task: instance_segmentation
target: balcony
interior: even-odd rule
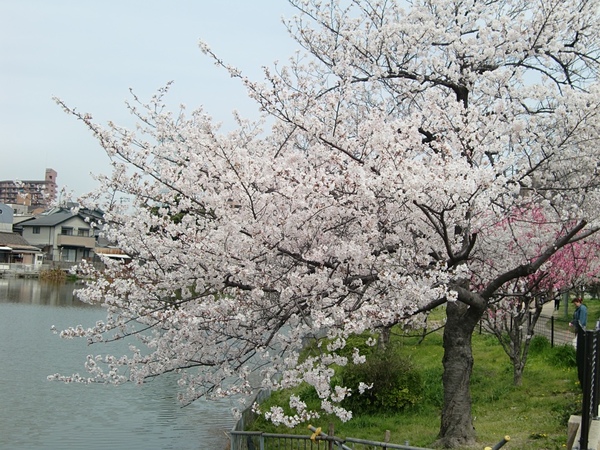
[[[62,234],[58,236],[57,246],[62,247],[76,247],[92,249],[95,247],[95,237],[88,237],[68,235],[62,235]]]

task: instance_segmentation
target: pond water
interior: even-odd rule
[[[80,303],[73,295],[74,284],[53,285],[33,279],[0,278],[0,448],[5,449],[150,449],[225,449],[228,442],[225,432],[232,428],[231,404],[199,401],[183,409],[177,400],[176,379],[160,378],[141,386],[129,384],[118,386],[66,384],[47,380],[48,375],[58,373],[68,375],[79,372],[85,374],[83,365],[86,355],[102,353],[106,350],[99,346],[88,347],[83,339],[65,340],[50,332],[53,325],[59,330],[80,324],[86,327],[105,317],[104,309]]]

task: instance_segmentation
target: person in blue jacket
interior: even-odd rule
[[[585,333],[587,322],[587,307],[583,304],[582,299],[578,297],[572,300],[572,302],[576,308],[573,314],[573,319],[569,324],[573,329],[576,334],[576,357],[578,373],[578,378],[581,385],[583,384],[583,373],[585,361],[584,345],[585,341]]]

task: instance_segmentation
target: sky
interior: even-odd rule
[[[201,106],[218,121],[231,124],[232,111],[237,110],[247,117],[255,114],[255,107],[246,97],[244,88],[200,51],[197,43],[202,39],[224,60],[252,78],[260,78],[262,66],[272,66],[275,61],[285,62],[296,47],[281,21],[282,17],[290,18],[295,12],[285,0],[17,0],[0,0],[0,180],[42,180],[46,167],[58,171],[57,184],[77,196],[97,187],[90,173],[108,173],[108,158],[88,129],[74,117],[64,112],[51,98],[57,97],[103,124],[110,120],[120,124],[132,124],[124,103],[131,99],[130,88],[144,101],[170,81],[174,82],[166,99],[171,110],[176,111],[181,103],[189,112]]]

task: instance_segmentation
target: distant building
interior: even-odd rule
[[[13,213],[15,217],[18,216],[30,216],[32,215],[29,210],[28,206],[21,204],[12,203],[11,205],[10,203],[5,205],[13,209]],[[14,224],[14,220],[13,218],[13,222]]]
[[[6,205],[0,204],[0,271],[7,268],[6,264],[14,263],[29,264],[41,264],[43,259],[43,255],[39,248],[32,245],[20,235],[12,231],[13,219],[13,213],[12,208]]]
[[[0,203],[23,205],[33,208],[47,208],[57,198],[57,186],[56,182],[57,174],[55,170],[48,168],[45,172],[45,180],[6,180],[0,181]]]
[[[12,209],[8,205],[4,205],[0,203],[0,232],[11,233],[13,232],[13,213]]]
[[[93,250],[97,244],[92,227],[83,215],[64,208],[57,208],[44,214],[23,222],[19,223],[24,238],[31,244],[43,250],[47,261],[79,262],[83,259],[90,259],[93,255]]]

